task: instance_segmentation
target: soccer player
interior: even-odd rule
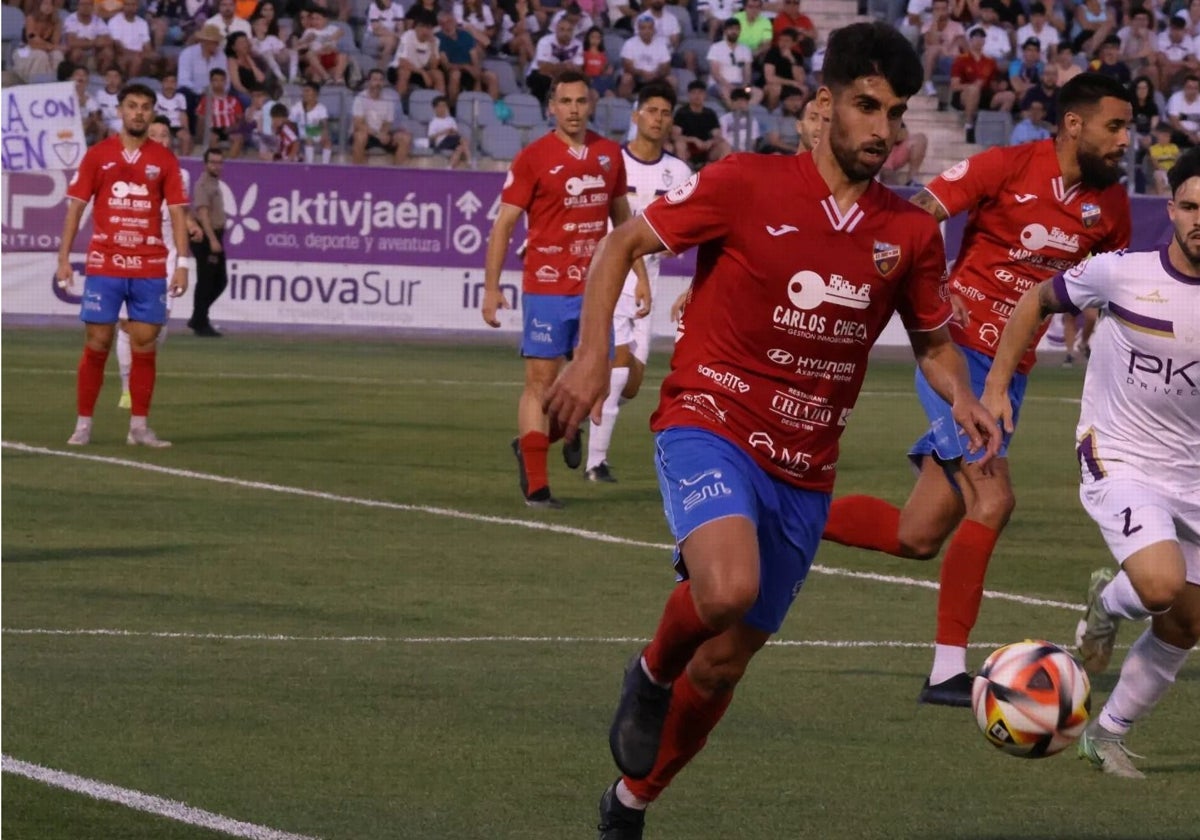
[[[577,343],[584,277],[597,245],[607,229],[609,218],[618,225],[630,217],[624,158],[619,145],[589,130],[589,84],[580,71],[569,70],[558,73],[549,90],[549,109],[556,121],[556,129],[523,149],[513,161],[503,188],[499,213],[490,233],[485,266],[485,288],[481,315],[488,325],[499,328],[498,310],[512,307],[500,290],[501,271],[515,225],[523,211],[528,217],[528,246],[524,256],[522,308],[524,331],[521,352],[525,360],[525,385],[518,406],[518,436],[511,443],[518,462],[519,482],[527,506],[556,509],[563,506],[550,492],[547,470],[548,445],[561,437],[561,430],[553,430],[543,409],[543,397]],[[564,445],[563,454],[568,466],[576,469],[582,460],[581,441],[574,432]]]
[[[1055,273],[1072,267],[1090,253],[1126,247],[1131,231],[1129,200],[1118,180],[1128,143],[1132,109],[1125,87],[1107,77],[1084,72],[1063,87],[1060,93],[1058,138],[1011,147],[995,147],[949,168],[911,199],[940,221],[960,212],[969,212],[961,253],[949,280],[956,317],[950,333],[967,355],[976,392],[980,394],[1004,325],[1021,294]],[[989,558],[1015,504],[1004,442],[997,459],[985,468],[966,449],[948,414],[949,405],[931,392],[926,378],[918,371],[915,388],[932,426],[908,453],[920,474],[903,510],[872,496],[852,495],[834,500],[823,538],[846,545],[922,560],[936,556],[945,540],[952,534],[941,568],[933,665],[918,698],[921,703],[969,707],[972,681],[966,663],[968,637],[978,617]],[[1036,355],[1031,349],[1023,358],[1012,384],[1013,402],[1019,405]]]
[[[615,351],[608,394],[603,403],[600,422],[590,429],[585,478],[592,481],[616,482],[606,458],[614,427],[622,405],[638,395],[643,378],[650,345],[650,313],[654,283],[659,275],[661,258],[651,255],[645,259],[646,279],[644,285],[635,272],[629,274],[615,310],[613,323]],[[634,214],[641,213],[653,200],[690,179],[691,167],[663,149],[671,134],[676,96],[673,86],[662,82],[651,82],[640,88],[633,116],[637,136],[622,149],[625,163],[629,204]]]
[[[1075,313],[1089,305],[1102,308],[1085,381],[1076,435],[1083,507],[1095,521],[1121,569],[1115,576],[1106,568],[1091,575],[1086,614],[1076,634],[1085,668],[1096,674],[1106,669],[1121,619],[1151,621],[1127,654],[1117,683],[1100,713],[1092,719],[1080,740],[1078,753],[1108,774],[1131,779],[1142,779],[1122,741],[1135,722],[1149,713],[1164,696],[1200,637],[1200,344],[1200,148],[1186,152],[1168,174],[1171,197],[1167,205],[1174,236],[1167,246],[1148,251],[1101,254],[1024,294],[1004,332],[985,386],[984,401],[1011,431],[1017,410],[1007,397],[1008,384],[1044,318],[1054,312]]]
[[[122,390],[118,403],[119,408],[132,409],[132,399],[129,385],[132,366],[132,352],[127,318],[119,320],[119,328],[116,336],[117,354]],[[164,204],[161,211],[162,239],[167,248],[166,276],[173,276],[178,263],[178,253],[175,242],[170,208]],[[171,149],[171,125],[169,117],[160,114],[155,116],[147,131],[148,139]],[[189,208],[185,207],[189,238],[197,241],[204,235]],[[166,318],[155,342],[156,352],[164,346],[168,332],[167,324]],[[185,193],[189,187],[188,171],[180,169]],[[169,318],[173,296],[168,296],[166,300],[166,313]]]
[[[577,356],[548,394],[548,410],[569,435],[608,382],[608,338],[613,310],[632,261],[638,256],[699,246],[693,292],[652,427],[656,431],[657,467],[669,524],[676,538],[679,577],[650,645],[629,662],[609,742],[623,776],[604,792],[601,805],[601,840],[631,840],[642,837],[645,809],[698,752],[724,713],[751,658],[779,628],[810,568],[827,512],[841,434],[864,380],[869,350],[895,310],[903,317],[919,365],[983,454],[998,447],[999,431],[971,390],[965,361],[945,327],[951,316],[942,242],[935,220],[876,182],[911,97],[922,86],[921,64],[908,41],[893,28],[878,22],[851,24],[830,35],[817,106],[829,122],[815,153],[792,156],[734,155],[708,166],[603,241],[589,274]]]
[[[165,146],[147,140],[156,98],[153,89],[133,83],[120,91],[118,108],[122,123],[121,131],[89,149],[67,191],[69,201],[55,276],[61,288],[70,288],[75,282],[69,256],[86,205],[94,199],[94,234],[89,245],[80,319],[85,323],[85,343],[77,375],[77,423],[67,443],[78,446],[90,443],[93,416],[122,303],[127,307],[132,356],[130,378],[132,408],[127,444],[160,448],[171,445],[146,425],[155,381],[156,341],[166,317],[168,250],[162,239],[161,210],[164,203],[169,207],[176,253],[188,252],[186,205],[188,201],[178,161]],[[170,294],[177,298],[187,290],[191,258],[178,258],[169,285]]]

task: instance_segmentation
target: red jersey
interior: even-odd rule
[[[274,160],[291,161],[298,161],[299,149],[299,138],[295,129],[286,119],[275,132],[275,139],[276,149],[273,156]]]
[[[955,58],[951,67],[951,77],[960,79],[963,83],[972,83],[980,80],[986,85],[995,77],[998,71],[996,61],[990,57],[981,54],[979,58],[975,58],[970,52],[964,52]]]
[[[651,426],[656,431],[678,426],[700,427],[720,435],[743,448],[772,476],[797,486],[828,492],[834,487],[838,442],[862,386],[871,347],[896,310],[909,330],[934,330],[950,318],[943,242],[934,218],[874,181],[853,207],[841,212],[809,153],[789,158],[738,153],[706,167],[700,173],[645,209],[643,216],[667,248],[676,254],[699,244],[695,277],[672,361]]]
[[[210,118],[212,127],[221,129],[233,127],[240,122],[244,109],[240,102],[230,94],[217,98],[210,93],[203,96],[197,106],[197,116],[202,118],[211,113]]]
[[[582,295],[585,276],[597,244],[606,233],[614,200],[626,194],[626,176],[623,156],[619,145],[589,130],[582,147],[575,151],[553,131],[522,149],[511,165],[501,195],[501,201],[526,211],[528,227],[528,246],[524,261],[523,290],[527,293],[554,295]]]
[[[926,188],[951,216],[963,211],[970,211],[958,259],[951,274],[951,290],[965,301],[971,316],[966,328],[951,324],[951,333],[957,343],[992,357],[1003,329],[1021,295],[1036,284],[1072,267],[1092,253],[1127,248],[1131,235],[1130,203],[1125,188],[1117,183],[1101,191],[1078,184],[1065,191],[1053,139],[1007,147],[995,147],[956,164],[929,183]],[[1035,341],[1017,369],[1026,374],[1036,362]]]
[[[93,231],[84,273],[125,278],[163,278],[167,272],[167,244],[163,242],[162,205],[174,206],[187,205],[188,200],[178,161],[172,152],[158,143],[145,142],[135,151],[126,151],[119,135],[111,136],[89,149],[67,189],[67,195],[86,204],[95,198]]]

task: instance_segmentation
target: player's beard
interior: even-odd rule
[[[830,124],[828,134],[828,142],[836,160],[848,179],[853,182],[863,182],[872,180],[882,168],[889,151],[887,145],[882,143],[877,146],[866,144],[856,147],[848,146]],[[864,162],[860,157],[860,153],[867,150],[879,151],[878,163],[873,165]]]
[[[1189,262],[1193,270],[1193,275],[1200,276],[1200,240],[1194,239],[1190,239],[1190,235],[1196,233],[1195,229],[1186,232],[1182,232],[1176,229],[1175,234],[1175,240],[1183,255]]]
[[[1124,169],[1119,161],[1115,166],[1103,156],[1081,147],[1077,151],[1076,158],[1080,168],[1082,182],[1087,187],[1100,190],[1116,184],[1124,173]]]
[[[126,125],[125,128],[126,133],[132,137],[139,138],[146,136],[148,129],[148,124],[140,126]]]

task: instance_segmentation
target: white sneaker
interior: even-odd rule
[[[153,430],[149,428],[143,429],[130,429],[127,438],[127,445],[137,445],[146,446],[152,448],[166,448],[172,446],[170,441],[162,440],[158,438]]]
[[[921,92],[923,96],[936,97],[938,94],[936,88],[931,81],[926,81],[923,86]]]
[[[77,428],[69,438],[67,444],[73,446],[84,446],[90,444],[90,428]]]
[[[1078,755],[1107,774],[1127,779],[1138,780],[1145,779],[1145,774],[1134,766],[1130,758],[1144,758],[1128,750],[1123,741],[1104,730],[1097,721],[1093,721],[1085,730],[1078,743]]]

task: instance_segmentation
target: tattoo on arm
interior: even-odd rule
[[[948,214],[945,209],[937,199],[926,189],[922,189],[910,199],[910,202],[928,212],[939,222],[946,220],[948,218]]]
[[[1069,304],[1063,304],[1055,293],[1053,281],[1045,281],[1039,285],[1037,290],[1040,313],[1043,319],[1053,314],[1067,311],[1071,308]]]

